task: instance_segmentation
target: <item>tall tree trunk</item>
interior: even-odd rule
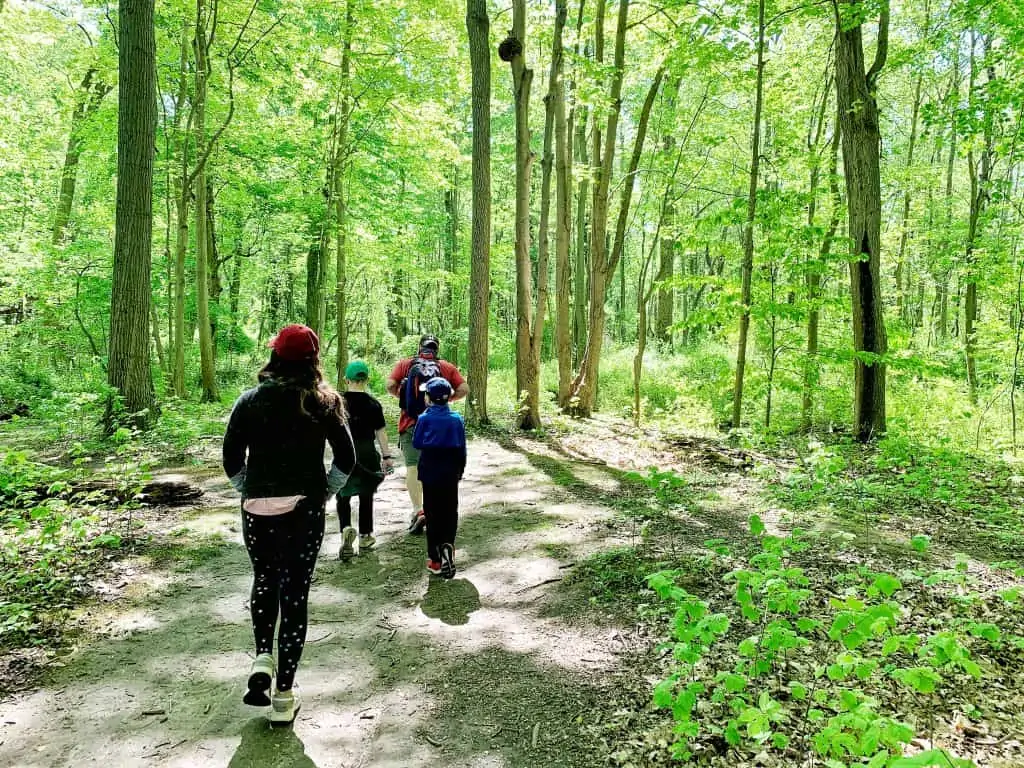
[[[466,24],[469,41],[472,84],[471,101],[473,132],[472,167],[472,209],[470,299],[468,354],[468,380],[470,391],[466,414],[472,423],[485,424],[489,421],[487,410],[488,360],[489,352],[491,200],[490,136],[491,64],[489,37],[489,22],[486,0],[467,0]]]
[[[901,219],[900,238],[895,272],[897,311],[897,315],[903,322],[906,318],[905,305],[905,262],[907,245],[909,237],[909,218],[911,202],[911,192],[909,185],[917,136],[923,76],[919,74],[916,80],[912,105],[911,118],[911,131],[909,139],[906,164],[907,174],[906,188],[904,189]]]
[[[195,209],[197,323],[199,332],[202,391],[202,400],[213,403],[219,399],[216,382],[214,352],[210,320],[208,264],[209,260],[210,239],[207,200],[208,193],[206,156],[208,148],[206,130],[207,81],[210,70],[208,56],[212,30],[207,28],[210,22],[207,0],[197,0],[195,43],[195,76],[194,117],[197,151],[200,161],[193,175],[193,188],[195,192]]]
[[[519,429],[532,429],[539,426],[538,372],[533,366],[531,314],[533,308],[532,295],[532,266],[530,256],[530,177],[533,157],[530,150],[529,101],[533,72],[525,65],[525,39],[526,7],[525,0],[513,0],[512,7],[513,16],[512,31],[499,48],[499,56],[510,64],[514,101],[515,125],[515,243],[514,247],[516,270],[516,378],[518,406],[516,424]]]
[[[150,321],[153,163],[156,122],[156,49],[153,0],[120,0],[118,25],[119,35],[118,65],[119,69],[117,159],[118,168],[109,345],[108,384],[121,395],[125,410],[140,427],[150,423],[154,414],[154,391],[151,373],[148,327]],[[109,432],[116,427],[112,403],[108,408],[106,426]]]
[[[336,380],[340,387],[344,379],[344,370],[348,363],[347,295],[347,203],[345,181],[348,159],[348,130],[352,107],[350,95],[350,77],[352,38],[354,30],[353,11],[354,0],[347,0],[341,67],[341,84],[340,113],[337,117],[337,137],[335,145],[335,183],[336,271],[336,287],[335,291],[337,347],[336,364]]]
[[[207,270],[209,285],[209,300],[210,332],[214,359],[216,360],[218,324],[221,308],[220,300],[223,292],[223,284],[221,279],[220,270],[221,259],[217,248],[215,210],[216,201],[212,184],[207,177],[206,213],[207,225],[206,235],[207,239]]]
[[[662,235],[659,245],[659,265],[656,280],[663,283],[672,279],[675,271],[675,253],[678,236],[675,225],[675,203],[669,199],[664,224],[667,231]],[[655,331],[657,339],[664,345],[671,347],[672,337],[671,330],[674,318],[675,289],[662,286],[657,290],[657,304],[655,320]],[[682,77],[677,77],[668,89],[669,113],[674,119],[678,97],[682,81]],[[666,156],[670,156],[675,146],[675,139],[670,125],[663,138],[663,150]]]
[[[569,257],[569,248],[571,235],[572,201],[570,136],[566,119],[563,67],[564,62],[562,36],[567,14],[567,0],[556,0],[555,30],[552,49],[554,81],[554,89],[551,97],[554,103],[556,198],[555,246],[556,258],[556,323],[555,330],[558,366],[558,385],[557,402],[563,408],[568,396],[572,372],[572,347],[570,309],[571,273]]]
[[[886,363],[887,343],[881,294],[880,263],[881,242],[880,135],[877,105],[875,98],[877,77],[885,63],[888,45],[889,8],[888,0],[882,0],[875,60],[869,70],[865,69],[861,24],[850,26],[841,8],[853,9],[854,0],[834,0],[837,26],[836,81],[839,106],[849,220],[849,232],[852,252],[850,265],[855,362],[854,398],[854,434],[858,440],[865,441],[886,431]]]
[[[741,273],[741,312],[732,411],[732,426],[735,430],[741,426],[743,390],[752,297],[751,287],[753,266],[755,218],[759,177],[761,117],[763,102],[764,59],[765,37],[765,0],[758,0],[758,31],[755,98],[753,122],[746,223],[744,231],[743,258]]]
[[[590,234],[590,302],[586,346],[571,390],[570,410],[577,415],[589,416],[595,407],[598,369],[606,321],[604,305],[609,281],[617,265],[617,255],[607,253],[607,227],[610,180],[613,168],[618,125],[621,109],[621,94],[624,70],[625,35],[627,26],[629,0],[620,0],[614,51],[614,65],[608,100],[609,104],[602,150],[602,135],[596,114],[592,134],[591,164],[593,176],[593,197]],[[604,33],[604,0],[598,0],[595,24],[595,61],[603,63]],[[643,107],[634,151],[643,144],[655,87],[648,95]],[[632,164],[622,191],[624,208],[620,208],[619,219],[624,223],[632,193],[635,168]],[[663,71],[659,70],[655,83],[659,86]]]
[[[77,178],[77,172],[82,149],[82,132],[85,124],[98,109],[103,99],[112,88],[99,76],[96,67],[90,67],[82,79],[76,97],[76,104],[71,117],[71,123],[63,168],[56,212],[54,218],[52,241],[55,246],[65,241],[74,201]]]
[[[576,231],[575,262],[573,269],[573,363],[578,366],[585,350],[586,338],[589,263],[589,236],[587,222],[587,201],[590,196],[590,183],[589,174],[584,174],[579,181],[576,212]],[[589,155],[587,147],[587,125],[589,114],[587,109],[580,107],[577,118],[576,135],[574,142],[578,163],[584,167],[589,165]]]
[[[182,399],[186,397],[184,372],[185,328],[185,264],[188,245],[188,219],[191,190],[189,179],[188,157],[189,131],[192,125],[192,114],[188,119],[184,135],[178,134],[181,114],[188,96],[188,64],[189,24],[185,20],[181,31],[178,88],[175,100],[174,124],[180,158],[180,173],[176,190],[176,236],[174,266],[174,346],[172,378],[172,390],[175,396]]]
[[[994,136],[990,89],[995,78],[994,65],[989,61],[991,42],[986,35],[982,44],[986,75],[986,91],[982,108],[983,144],[980,160],[976,160],[974,148],[969,151],[968,166],[970,177],[970,207],[965,252],[964,343],[969,393],[972,404],[977,404],[978,385],[976,367],[976,323],[978,319],[978,281],[977,260],[974,252],[979,230],[979,221],[989,199],[994,152]],[[976,88],[976,74],[975,41],[972,32],[970,66],[970,82],[969,97],[974,103]]]
[[[819,248],[817,263],[808,264],[805,281],[809,308],[806,329],[806,358],[803,373],[803,385],[801,415],[802,429],[809,430],[813,427],[814,393],[819,381],[819,367],[818,363],[821,278],[827,267],[833,241],[838,228],[841,212],[841,201],[838,183],[838,151],[840,140],[840,116],[836,114],[831,142],[828,176],[830,211],[829,221]],[[815,156],[812,172],[812,193],[808,221],[809,227],[813,227],[816,207],[814,190],[817,186],[818,160]],[[830,87],[826,85],[823,101],[823,107],[827,104]],[[819,127],[824,120],[819,117]]]

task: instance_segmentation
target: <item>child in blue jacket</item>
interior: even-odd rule
[[[419,462],[419,478],[423,485],[424,510],[427,524],[428,572],[446,579],[452,579],[456,572],[454,557],[454,544],[458,521],[458,485],[464,473],[467,457],[465,427],[462,417],[450,409],[448,402],[453,391],[451,385],[444,377],[434,377],[419,387],[426,393],[430,405],[418,419],[413,438],[413,447],[421,452]]]

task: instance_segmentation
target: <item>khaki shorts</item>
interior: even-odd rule
[[[406,467],[418,466],[421,451],[413,447],[413,430],[412,429],[399,435],[398,442],[398,446],[402,453]]]

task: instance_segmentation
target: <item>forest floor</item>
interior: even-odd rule
[[[772,531],[793,524],[786,513],[774,506],[761,465],[783,472],[789,459],[730,449],[714,438],[686,436],[670,439],[611,420],[595,420],[582,429],[537,439],[499,435],[474,438],[461,496],[457,578],[450,582],[427,577],[423,539],[405,534],[409,506],[400,473],[387,480],[377,495],[377,551],[338,562],[339,530],[332,506],[313,588],[307,646],[297,678],[304,704],[293,728],[273,729],[240,699],[252,654],[247,602],[251,573],[240,535],[236,498],[211,457],[204,466],[178,470],[205,489],[202,505],[191,509],[146,509],[140,514],[153,543],[138,555],[115,563],[98,581],[100,596],[81,611],[77,643],[31,687],[0,701],[0,767],[106,766],[312,768],[414,768],[442,763],[453,768],[502,768],[666,765],[672,718],[649,707],[652,685],[660,679],[659,620],[638,621],[637,602],[654,601],[642,579],[663,561],[682,562],[714,537],[741,549],[752,544],[747,521],[756,513]],[[932,739],[991,766],[1022,766],[1021,678],[1019,650],[993,688],[985,722],[971,730],[953,718],[932,723]],[[870,542],[859,562],[908,560],[895,529],[869,531],[864,519],[818,519],[823,530],[862,529]],[[655,466],[686,478],[686,504],[673,505],[625,473]],[[691,588],[717,600],[711,569],[696,567]],[[763,760],[708,755],[700,761],[723,765],[764,765]]]

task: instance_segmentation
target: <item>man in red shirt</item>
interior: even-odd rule
[[[439,370],[439,375],[450,383],[454,391],[450,398],[450,403],[468,396],[469,386],[456,366],[439,358],[439,343],[436,337],[428,334],[421,337],[417,356],[399,361],[392,370],[385,384],[386,392],[395,397],[399,397],[412,367],[421,361],[433,361]],[[412,517],[409,529],[411,533],[421,533],[425,525],[425,519],[423,509],[423,489],[418,477],[419,451],[413,447],[413,435],[418,416],[408,414],[403,408],[398,427],[399,434],[398,445],[402,452],[406,467],[406,484],[412,506]]]

